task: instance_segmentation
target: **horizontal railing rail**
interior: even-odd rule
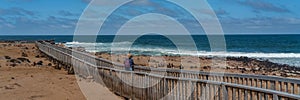
[[[232,87],[233,88],[228,88],[230,92],[236,96],[245,95],[245,91],[250,89],[246,89],[246,87],[256,88],[255,89],[250,91],[255,91],[257,95],[261,95],[267,91],[272,91],[272,93],[267,93],[268,95],[275,94],[277,95],[273,97],[277,97],[279,92],[281,96],[286,96],[286,94],[292,95],[298,97],[300,92],[300,84],[299,86],[300,81],[297,79],[291,79],[287,78],[257,75],[236,74],[220,73],[206,72],[178,70],[179,69],[170,69],[154,68],[142,67],[138,66],[140,67],[136,67],[137,72],[132,73],[137,74],[142,73],[142,75],[152,75],[152,73],[160,76],[164,76],[164,78],[168,78],[167,80],[175,78],[193,80],[204,80],[207,82],[218,82],[224,84],[228,87]],[[45,42],[37,42],[39,49],[46,54],[52,57],[65,63],[82,66],[82,67],[74,67],[82,70],[76,70],[79,71],[85,70],[84,64],[88,63],[92,65],[92,69],[89,69],[85,72],[76,72],[79,73],[88,73],[86,74],[97,73],[95,70],[106,68],[113,68],[104,70],[123,72],[119,70],[124,65],[120,64],[111,62],[111,61],[96,57],[87,53],[85,53],[66,48],[62,47],[55,46]],[[74,61],[74,58],[79,58],[83,61],[81,63]],[[246,86],[241,88],[231,86],[231,85],[238,86]],[[115,66],[118,70],[115,69],[111,66]],[[244,94],[241,91],[245,88]],[[261,89],[266,91],[257,91]],[[274,96],[266,96],[270,98]],[[100,75],[104,74],[99,72]],[[105,75],[101,77],[106,77]],[[109,72],[112,73],[114,72]],[[253,96],[248,96],[251,97]]]

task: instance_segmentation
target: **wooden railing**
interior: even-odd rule
[[[91,76],[97,81],[95,82],[104,83],[112,91],[120,95],[128,98],[149,100],[164,99],[175,99],[179,100],[186,99],[214,99],[221,100],[219,99],[246,100],[258,100],[281,99],[293,99],[297,100],[300,99],[300,80],[276,77],[256,75],[234,74],[214,73],[193,71],[189,71],[173,69],[163,69],[143,67],[137,67],[135,72],[122,70],[123,65],[93,56],[87,53],[76,51],[66,48],[60,47],[44,42],[36,42],[37,45],[41,51],[50,57],[59,61],[67,65],[72,65],[75,70],[76,75],[79,75],[84,77]]]

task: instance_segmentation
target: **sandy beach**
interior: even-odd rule
[[[81,91],[74,75],[68,75],[66,71],[62,69],[63,70],[58,70],[53,68],[54,64],[50,62],[44,57],[39,52],[36,47],[34,43],[21,43],[23,44],[15,43],[0,43],[0,100],[86,100],[86,98]],[[118,99],[122,99],[112,93],[105,87],[101,85],[97,85],[100,92],[97,92],[97,95],[102,98],[99,100]],[[88,84],[86,85],[93,84],[86,81],[81,81],[80,84]]]

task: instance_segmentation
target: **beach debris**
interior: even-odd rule
[[[11,79],[16,79],[13,77],[11,77]]]
[[[39,58],[40,58],[40,55],[37,55],[34,57]]]
[[[52,63],[48,63],[48,66],[52,66]]]
[[[29,56],[25,53],[23,51],[21,56],[23,57],[27,57]]]

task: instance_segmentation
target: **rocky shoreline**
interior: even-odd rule
[[[161,56],[152,56],[142,55],[138,55],[133,57],[134,60],[138,67],[139,66],[144,66],[166,68],[181,69],[190,70],[209,71],[214,72],[214,71],[218,72],[218,71],[222,70],[227,73],[235,73],[252,74],[265,75],[274,76],[287,77],[300,78],[300,67],[292,66],[286,64],[282,64],[274,63],[268,60],[260,60],[255,58],[243,57],[226,57],[226,67],[220,68],[222,67],[212,67],[214,66],[218,66],[218,64],[223,64],[221,63],[212,63],[212,58],[210,57],[204,57],[182,56],[167,56],[169,55]],[[100,52],[95,53],[95,55],[99,57],[117,62],[121,63],[124,61],[122,60],[126,58],[126,55],[117,55],[106,53]],[[185,62],[180,63],[183,59]]]
[[[263,72],[262,75],[272,75],[286,77],[299,77],[300,75],[300,67],[292,66],[285,64],[280,64],[271,62],[268,60],[263,60],[263,61],[255,59],[256,58],[241,57],[237,58],[233,57],[227,57],[227,60],[230,60],[242,62],[245,66],[249,66],[249,68],[240,68],[237,66],[231,67],[227,67],[227,69],[234,69],[244,71],[252,71],[254,73],[258,71],[262,71]]]

